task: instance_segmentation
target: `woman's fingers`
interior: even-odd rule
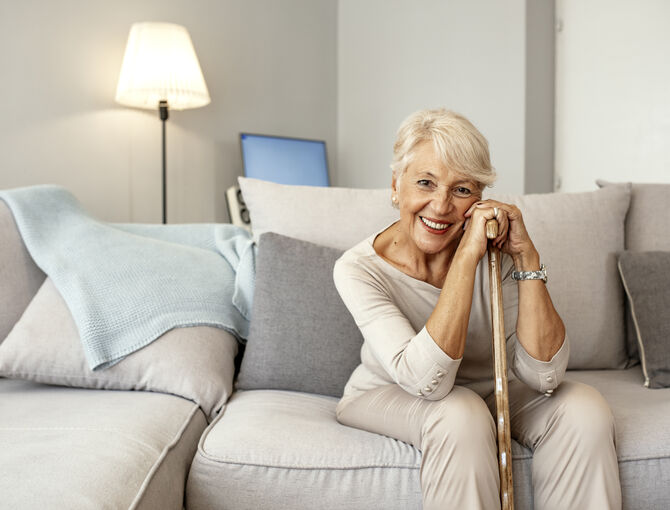
[[[519,253],[532,244],[524,223],[522,214],[517,206],[491,200],[477,202],[474,209],[488,209],[490,210],[497,209],[498,214],[495,216],[499,223],[499,234],[493,242],[495,246],[508,253],[512,254]]]
[[[495,218],[498,222],[498,236],[492,242],[497,248],[502,248],[508,237],[510,226],[510,214],[514,214],[512,208],[507,204],[493,200],[483,200],[473,204],[465,214],[468,218],[472,216],[473,212],[477,209],[481,210],[486,220]]]
[[[506,210],[497,208],[497,213],[496,217],[499,226],[498,231],[498,237],[494,241],[494,245],[499,248],[501,248],[503,243],[506,241],[509,229],[509,220]]]
[[[475,203],[470,206],[470,208],[464,213],[464,217],[467,218],[471,217],[472,214],[477,207],[479,203]]]

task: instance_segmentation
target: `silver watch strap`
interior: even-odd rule
[[[545,265],[541,263],[540,270],[536,271],[512,271],[512,279],[517,281],[526,280],[541,280],[546,283],[547,281],[547,274]]]

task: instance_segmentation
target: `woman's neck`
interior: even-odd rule
[[[375,238],[373,242],[373,247],[378,255],[398,269],[411,277],[428,283],[436,287],[441,288],[445,279],[455,252],[458,246],[458,242],[450,244],[443,250],[434,254],[429,254],[421,251],[411,239],[398,227],[398,223],[394,223]]]

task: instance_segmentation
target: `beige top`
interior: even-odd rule
[[[425,328],[425,324],[437,304],[441,289],[405,274],[378,255],[373,248],[375,234],[345,252],[335,264],[334,279],[337,289],[363,335],[364,341],[361,350],[361,363],[352,374],[345,388],[343,399],[354,397],[361,392],[383,385],[395,383],[413,395],[432,400],[443,399],[455,384],[468,386],[484,398],[493,391],[493,380],[491,319],[487,263],[485,256],[477,267],[465,350],[462,359],[453,359],[440,349]],[[531,357],[517,340],[516,327],[518,296],[517,282],[511,278],[513,267],[512,258],[505,255],[502,259],[502,284],[508,363],[518,378],[539,392],[553,390],[561,381],[568,364],[569,348],[567,337],[561,348],[549,362],[542,362]]]

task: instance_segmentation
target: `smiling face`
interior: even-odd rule
[[[436,254],[460,240],[463,232],[464,214],[472,204],[481,198],[481,191],[477,183],[461,174],[446,167],[437,154],[431,141],[419,143],[413,151],[413,159],[405,171],[398,179],[394,179],[392,185],[393,193],[397,196],[400,213],[400,229],[419,251],[426,254]]]

